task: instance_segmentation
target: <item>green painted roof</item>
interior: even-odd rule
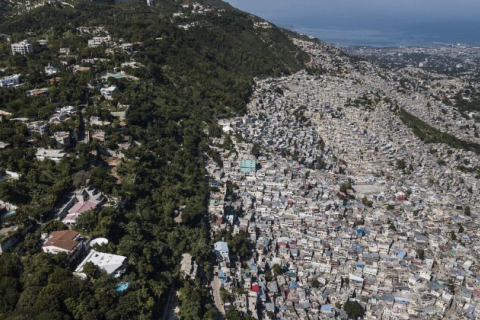
[[[119,73],[105,73],[107,74],[102,77],[106,79],[107,79],[111,77],[117,79],[125,79],[125,76],[123,74]]]
[[[243,172],[250,172],[255,171],[256,167],[256,162],[253,160],[241,160],[240,163],[240,171]]]

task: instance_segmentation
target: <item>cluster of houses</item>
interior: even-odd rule
[[[54,111],[49,120],[33,120],[26,118],[13,118],[11,113],[1,110],[1,115],[12,121],[19,121],[25,124],[30,134],[35,134],[42,136],[50,133],[56,144],[51,148],[38,148],[36,154],[37,160],[52,160],[57,162],[70,156],[67,151],[75,143],[87,143],[96,137],[102,137],[98,141],[105,142],[104,127],[118,124],[98,116],[93,116],[83,121],[90,125],[84,131],[80,131],[76,126],[72,126],[72,130],[66,131],[49,132],[51,126],[62,123],[72,123],[77,117],[83,115],[78,111],[85,107],[81,105],[77,107],[71,106],[60,106]],[[107,101],[101,104],[101,108],[108,108],[110,115],[119,120],[118,130],[123,131],[126,126],[126,119],[131,106],[119,103],[114,104],[110,102],[119,91],[117,87],[108,83],[112,80],[130,80],[135,81],[139,79],[130,75],[121,70],[126,68],[137,69],[145,66],[135,61],[122,63],[122,67],[106,73],[100,77],[101,81],[97,83],[89,84],[87,90],[100,93],[94,99],[101,101],[100,96]],[[77,32],[81,35],[90,34],[95,37],[87,41],[87,46],[95,46],[101,43],[106,45],[107,49],[118,49],[132,52],[133,45],[124,43],[120,38],[120,46],[112,41],[107,30],[102,27],[78,27]],[[71,65],[66,61],[62,61],[62,69],[48,64],[45,68],[45,75],[50,78],[49,84],[60,82],[62,73],[71,70],[75,73],[95,69],[96,63],[101,63],[109,60],[102,58],[81,59],[83,66]],[[119,143],[116,150],[105,149],[105,154],[114,157],[122,158],[125,150],[136,144],[128,136]],[[33,46],[28,40],[11,44],[13,54],[34,54]],[[23,85],[20,74],[0,78],[0,87],[16,87]],[[49,95],[49,87],[27,90],[26,95],[37,97]],[[71,57],[71,48],[59,48],[59,58]],[[92,65],[92,69],[83,65]]]
[[[473,80],[478,73],[479,67],[476,61],[480,55],[480,48],[477,46],[472,46],[460,44],[454,45],[440,45],[429,47],[399,47],[381,48],[365,47],[361,48],[353,47],[348,47],[344,48],[347,53],[367,59],[373,59],[378,60],[392,68],[402,68],[408,66],[414,66],[447,74],[451,74]]]
[[[258,318],[300,318],[305,319],[348,318],[343,306],[348,300],[361,304],[367,319],[396,319],[449,317],[474,319],[480,316],[480,267],[478,254],[480,247],[477,217],[480,208],[477,201],[480,186],[474,174],[457,169],[459,163],[475,168],[480,160],[474,152],[451,148],[443,144],[426,144],[401,122],[395,110],[396,106],[413,111],[422,109],[411,107],[417,100],[427,104],[428,98],[401,93],[393,80],[387,81],[389,74],[379,76],[379,69],[369,64],[355,66],[326,45],[299,40],[296,44],[307,50],[326,71],[323,75],[312,75],[302,72],[287,77],[257,81],[246,115],[218,123],[223,127],[224,138],[212,140],[212,146],[221,156],[221,162],[211,159],[207,164],[211,189],[209,211],[212,218],[212,234],[217,237],[232,229],[234,234],[245,233],[249,240],[249,254],[245,261],[234,255],[226,237],[215,243],[213,250],[217,259],[216,279],[220,284],[214,297],[220,310],[232,307]],[[430,123],[429,117],[418,111],[417,116]],[[431,100],[431,109],[443,107],[437,102]],[[232,141],[233,147],[226,146],[226,141]]]
[[[206,6],[199,3],[193,3],[191,4],[184,4],[179,11],[180,12],[173,13],[173,17],[176,18],[182,18],[186,17],[186,12],[196,15],[202,15],[206,14],[215,10],[213,7]]]
[[[186,30],[203,25],[202,19],[198,19],[198,15],[199,16],[205,15],[213,13],[218,16],[221,16],[225,9],[215,7],[206,5],[198,2],[192,2],[194,3],[184,4],[180,7],[178,12],[173,13],[172,18],[181,23],[177,25],[178,28]],[[161,41],[161,38],[156,39]]]
[[[451,148],[443,144],[427,144],[420,140],[401,121],[396,112],[402,108],[431,125],[464,140],[479,142],[476,122],[442,103],[465,86],[461,79],[435,76],[411,67],[393,73],[364,62],[354,62],[334,48],[322,43],[293,39],[295,44],[312,55],[312,66],[318,67],[320,75],[312,75],[305,72],[274,79],[258,80],[246,116],[220,121],[225,136],[212,140],[212,147],[220,156],[221,161],[207,161],[211,191],[208,209],[212,220],[212,234],[220,237],[227,232],[246,235],[248,242],[248,257],[243,261],[234,254],[227,236],[215,242],[213,249],[216,258],[214,298],[219,310],[233,307],[256,318],[315,319],[349,317],[342,307],[348,300],[360,303],[368,319],[396,319],[448,317],[474,319],[480,316],[479,231],[477,217],[480,207],[477,203],[480,187],[475,172],[480,165],[478,156],[470,151]],[[74,230],[53,231],[44,237],[43,251],[50,254],[66,253],[71,261],[78,261],[75,274],[85,277],[84,267],[90,263],[117,277],[123,273],[126,257],[99,252],[91,247],[106,243],[106,239],[90,241]],[[36,159],[59,161],[69,156],[67,151],[73,142],[106,141],[105,128],[113,123],[96,115],[84,120],[90,127],[85,133],[76,130],[50,132],[56,148],[36,148]],[[83,188],[74,193],[55,213],[55,218],[74,229],[78,217],[107,205],[120,205],[118,201],[106,199],[100,192],[91,188]],[[59,106],[46,121],[12,117],[8,112],[0,110],[0,114],[12,121],[24,122],[29,132],[41,136],[49,133],[49,127],[82,115],[80,107]],[[141,64],[131,60],[101,77],[102,84],[88,84],[98,101],[109,103],[120,90],[108,80],[137,80],[123,72],[122,68],[143,68]],[[136,44],[116,42],[103,27],[79,27],[76,32],[92,37],[85,42],[89,48],[104,47],[108,55],[119,49],[133,55]],[[79,65],[70,65],[67,61],[73,50],[61,47],[58,56],[65,59],[58,68],[49,64],[44,68],[50,84],[60,81],[62,72],[87,72],[96,69],[96,64],[109,60],[104,58],[84,58]],[[126,135],[115,150],[102,150],[114,168],[121,160],[122,152],[137,144]],[[198,267],[189,253],[182,256],[181,273],[185,278],[196,278]],[[130,106],[119,104],[109,110],[111,115],[119,120],[119,130],[123,129]],[[26,41],[11,44],[12,55],[34,54],[33,45]],[[195,14],[206,14],[211,8],[197,4],[185,7],[175,17],[183,19],[187,10]],[[0,78],[0,88],[20,86],[21,74]],[[48,96],[48,88],[28,90],[30,96]],[[189,29],[199,23],[188,21],[178,27]],[[269,23],[255,22],[256,29],[270,28]],[[2,253],[12,241],[0,245]],[[1,232],[14,232],[15,225]],[[11,146],[0,142],[2,149]]]
[[[111,79],[139,80],[121,71],[125,68],[140,68],[145,67],[136,61],[122,63],[122,68],[115,68],[114,72],[104,74],[98,83],[89,84],[87,90],[93,93],[93,100],[103,107],[110,107],[109,111],[112,118],[119,121],[112,121],[100,116],[85,116],[84,105],[77,106],[59,105],[47,119],[41,120],[25,118],[14,118],[13,114],[0,109],[0,114],[7,121],[14,121],[23,123],[30,134],[41,137],[47,135],[55,142],[49,147],[39,147],[34,138],[28,141],[35,150],[36,159],[40,161],[48,160],[58,162],[72,155],[72,148],[78,143],[100,142],[100,151],[110,166],[112,175],[120,180],[115,170],[124,156],[123,152],[138,144],[128,136],[124,136],[113,151],[104,143],[108,137],[105,132],[107,127],[115,125],[120,132],[128,126],[125,121],[131,106],[118,103],[114,105],[108,101],[113,99],[114,94],[119,92],[118,88],[108,84]],[[43,243],[42,248],[44,252],[51,254],[65,253],[71,263],[76,264],[75,274],[85,278],[84,266],[91,263],[115,277],[121,276],[125,268],[126,257],[108,253],[99,252],[95,245],[108,243],[107,239],[89,239],[74,230],[78,218],[89,212],[97,212],[107,206],[121,207],[123,203],[120,199],[108,198],[90,186],[76,191],[52,212],[53,218],[63,223],[68,229],[42,235]],[[70,57],[74,49],[60,48],[59,58],[65,58],[60,66],[46,65],[44,72],[51,84],[59,82],[63,74],[68,71],[76,73],[96,69],[95,64],[104,62],[109,59],[92,58],[81,60],[82,66],[69,65],[66,58]],[[7,219],[15,214],[16,205],[12,204],[5,204],[1,217],[2,223],[0,230],[0,253],[10,250],[25,234],[31,230],[32,226],[12,225],[3,222],[3,218]],[[91,34],[95,37],[87,41],[86,46],[93,47],[104,44],[109,48],[132,51],[132,45],[123,43],[117,46],[111,39],[106,30],[100,27],[81,27],[76,30],[81,34]],[[11,44],[12,54],[35,54],[32,44],[26,41]],[[0,79],[0,90],[4,87],[16,87],[23,85],[20,73]],[[28,95],[35,97],[49,95],[48,87],[26,91]],[[74,121],[83,116],[84,126],[77,126]],[[11,144],[0,142],[1,149],[12,148]],[[10,179],[6,175],[18,175],[11,172],[2,176],[2,180]],[[51,130],[60,127],[64,129]]]
[[[84,187],[76,190],[67,200],[55,213],[55,219],[63,222],[70,229],[59,231],[54,231],[49,234],[44,234],[42,237],[44,241],[42,248],[44,252],[51,254],[65,253],[71,263],[79,262],[75,270],[75,274],[85,279],[86,275],[83,271],[85,264],[89,262],[111,275],[117,277],[121,276],[125,269],[125,261],[126,257],[113,254],[99,252],[92,248],[98,245],[108,244],[108,240],[104,238],[90,239],[83,237],[80,233],[73,230],[78,218],[84,214],[91,211],[98,212],[103,206],[119,206],[120,204],[114,199],[108,199],[100,192],[92,187]]]
[[[91,263],[108,274],[119,278],[125,270],[125,263],[126,257],[118,255],[100,252],[93,249],[88,249],[92,243],[86,244],[80,233],[72,230],[64,230],[62,231],[54,231],[45,236],[45,240],[42,246],[42,250],[46,253],[53,254],[65,253],[70,261],[74,262],[80,258],[83,258],[76,268],[74,274],[82,278],[86,278],[87,275],[84,272],[84,267],[87,263]]]

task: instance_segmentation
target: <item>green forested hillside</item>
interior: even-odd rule
[[[409,127],[418,138],[426,143],[443,143],[453,148],[466,150],[474,152],[478,155],[480,152],[480,145],[476,143],[462,140],[450,134],[441,131],[437,129],[426,123],[417,117],[409,113],[405,109],[401,109],[399,113],[400,118],[405,125]]]
[[[293,72],[302,68],[308,57],[297,49],[280,29],[254,29],[253,18],[226,5],[205,14],[194,14],[187,8],[183,17],[171,18],[181,8],[173,1],[157,1],[154,10],[142,4],[111,5],[107,3],[73,2],[74,7],[58,4],[41,7],[0,23],[0,33],[8,34],[13,42],[26,39],[34,44],[34,54],[12,56],[8,40],[0,40],[0,77],[21,73],[23,86],[18,88],[0,88],[0,109],[31,121],[48,120],[57,107],[73,105],[78,112],[68,120],[48,126],[48,134],[41,136],[30,132],[22,122],[4,120],[0,125],[0,140],[11,145],[0,151],[0,168],[17,172],[22,176],[19,180],[0,182],[0,199],[18,205],[17,212],[8,225],[34,223],[34,227],[11,252],[0,255],[0,318],[17,319],[158,319],[162,317],[169,293],[180,289],[181,317],[185,319],[214,318],[216,312],[205,287],[206,281],[212,271],[206,209],[208,193],[202,157],[210,152],[206,138],[219,132],[215,119],[243,112],[255,77]],[[121,279],[131,285],[124,294],[114,291],[119,280],[95,271],[85,281],[74,277],[64,255],[48,255],[41,252],[40,234],[63,227],[57,223],[46,223],[54,210],[64,201],[64,196],[86,181],[110,198],[126,200],[125,208],[106,207],[99,212],[83,215],[76,228],[84,236],[109,238],[110,244],[103,251],[127,256],[127,272]],[[35,160],[35,149],[54,147],[53,133],[63,130],[80,136],[87,130],[97,130],[87,121],[93,115],[113,124],[103,127],[105,141],[92,140],[86,144],[75,141],[64,149],[70,156],[59,162]],[[93,35],[80,33],[76,28],[81,26],[104,27],[116,43],[132,43],[133,53],[116,48],[109,51],[106,47],[88,48],[87,41]],[[200,277],[188,284],[179,277],[180,258],[184,252],[190,252],[200,268]],[[121,69],[139,80],[115,79],[101,80],[100,76],[134,60],[143,66],[137,69],[126,67]],[[123,152],[125,156],[114,168],[104,151],[117,148],[126,141],[135,143],[133,147]],[[123,124],[108,112],[120,103],[130,105],[131,111]],[[111,101],[101,97],[99,86],[116,85],[118,91]],[[43,71],[47,64],[59,67],[59,79],[53,81]],[[27,90],[48,87],[47,96],[29,96]],[[59,56],[59,48],[70,48],[70,55]],[[74,66],[91,68],[83,72],[73,72]],[[36,44],[41,38],[49,41],[44,47]],[[179,209],[182,222],[174,221]],[[194,24],[186,30],[178,25]],[[93,64],[86,59],[98,58]]]

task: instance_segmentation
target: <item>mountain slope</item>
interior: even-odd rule
[[[26,117],[30,121],[48,121],[58,106],[73,106],[77,112],[69,121],[49,126],[47,135],[39,136],[29,131],[24,124],[10,121],[0,122],[0,140],[14,147],[0,151],[0,167],[20,173],[23,179],[0,182],[0,199],[15,203],[19,209],[10,224],[20,225],[35,221],[35,227],[12,252],[0,256],[1,291],[0,317],[15,319],[129,319],[162,317],[169,297],[179,290],[181,315],[185,319],[213,318],[216,312],[204,285],[211,273],[211,247],[209,243],[207,208],[208,193],[203,162],[204,154],[215,155],[208,147],[207,138],[221,133],[215,119],[243,112],[253,84],[253,77],[272,76],[293,72],[303,68],[309,57],[297,48],[282,31],[271,25],[259,25],[260,20],[221,3],[203,14],[166,0],[157,2],[153,10],[142,4],[113,4],[88,2],[52,3],[8,18],[0,24],[0,33],[8,33],[14,42],[27,39],[34,44],[34,53],[28,56],[11,56],[10,43],[0,41],[0,76],[21,73],[23,87],[16,89],[1,88],[0,93],[0,108],[16,117]],[[110,207],[83,216],[75,227],[83,236],[108,238],[110,242],[102,251],[127,256],[127,270],[122,280],[129,283],[129,289],[121,294],[115,291],[118,280],[92,268],[86,281],[74,277],[64,255],[44,255],[40,249],[40,234],[64,227],[55,222],[44,224],[71,192],[86,182],[112,200],[125,200],[125,207]],[[35,160],[35,149],[56,147],[51,137],[59,130],[81,138],[87,131],[104,133],[105,139],[73,144],[63,149],[71,156],[58,163]],[[196,281],[184,281],[179,273],[181,254],[189,252],[200,268]],[[83,25],[108,32],[116,46],[89,48],[86,42],[96,34],[78,30]],[[138,80],[102,80],[100,75],[120,68]],[[109,113],[120,105],[131,105],[130,113],[123,124]],[[59,68],[59,82],[49,82],[44,70],[47,63]],[[118,90],[110,100],[103,98],[99,88],[114,84]],[[48,97],[26,95],[25,91],[48,86]],[[89,122],[94,116],[113,125],[97,127]],[[137,69],[120,66],[134,60],[142,66]],[[69,48],[70,55],[59,56],[59,48]],[[120,44],[132,44],[132,51],[121,49]],[[48,45],[40,46],[36,41],[47,38]],[[121,152],[125,157],[117,159],[111,153]],[[130,142],[128,150],[118,149]]]

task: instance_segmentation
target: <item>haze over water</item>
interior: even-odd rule
[[[432,46],[436,44],[455,44],[459,43],[480,46],[480,0],[474,0],[226,0],[233,6],[256,15],[280,26],[320,38],[326,42],[345,45],[359,45],[383,47],[388,46]]]

